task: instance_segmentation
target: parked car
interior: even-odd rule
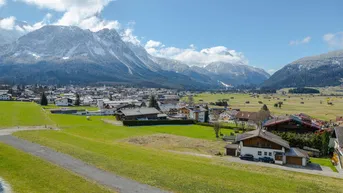
[[[244,154],[246,155],[241,155],[240,158],[242,160],[255,161],[254,156],[250,154]]]
[[[267,163],[275,163],[275,162],[272,158],[268,157],[263,157],[259,158],[259,161]]]

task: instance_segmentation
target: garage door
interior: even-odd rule
[[[302,165],[302,158],[300,157],[295,157],[287,156],[286,158],[286,162],[287,164],[298,165]]]
[[[226,150],[228,151],[226,151],[227,155],[234,156],[235,156],[236,150],[237,149],[231,149],[227,148]]]

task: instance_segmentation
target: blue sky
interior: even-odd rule
[[[85,17],[89,18],[92,14],[96,16],[95,22],[103,22],[99,27],[110,26],[127,36],[127,41],[133,41],[146,47],[151,54],[180,60],[190,64],[199,61],[199,65],[214,61],[220,60],[236,62],[264,68],[266,70],[276,70],[293,61],[302,57],[323,53],[333,50],[343,48],[343,14],[341,10],[343,6],[343,1],[337,0],[320,1],[316,0],[289,0],[285,1],[265,0],[258,1],[250,0],[196,0],[119,0],[115,1],[107,0],[90,0],[90,2],[95,1],[98,6],[84,5],[81,0],[71,0],[67,3],[63,0],[6,0],[6,4],[0,8],[0,17],[6,18],[12,16],[19,20],[24,20],[31,24],[40,22],[47,14],[51,14],[50,23],[56,23],[64,17],[62,24],[71,25],[81,21],[74,23],[67,21],[66,12],[76,17],[82,15],[85,10],[91,12]],[[85,24],[90,22],[84,22],[81,27],[86,28]],[[225,57],[229,54],[234,58]],[[63,4],[62,6],[56,5],[56,3]],[[150,45],[145,44],[150,40]]]

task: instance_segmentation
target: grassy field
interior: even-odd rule
[[[58,131],[39,131],[21,132],[14,134],[24,139],[48,146],[58,151],[66,153],[105,170],[151,185],[177,192],[187,192],[191,193],[198,192],[291,192],[335,192],[343,190],[343,180],[291,172],[275,169],[249,165],[238,164],[225,161],[222,157],[206,158],[171,153],[155,147],[127,143],[128,138],[134,138],[155,135],[159,133],[169,133],[196,138],[215,139],[214,133],[211,128],[196,126],[192,127],[186,126],[182,127],[178,126],[140,127],[127,127],[113,126],[102,122],[100,117],[94,117],[91,121],[87,121],[84,117],[78,117],[62,115],[52,115],[52,119],[61,127],[65,129]],[[205,135],[207,132],[209,136]]]
[[[48,125],[52,123],[49,118],[44,112],[40,106],[34,103],[14,102],[10,102],[0,101],[0,128],[4,128],[20,126],[29,126]]]
[[[91,192],[95,193],[102,192],[111,192],[108,190],[99,186],[95,183],[86,180],[59,167],[44,161],[28,154],[24,153],[6,145],[0,143],[0,177],[6,181],[10,185],[13,192],[22,193],[44,192],[54,193],[52,192],[61,193],[67,193],[71,192],[78,193]]]
[[[309,160],[313,163],[314,163],[324,166],[330,167],[334,172],[338,172],[335,166],[332,164],[330,159],[328,158],[312,158]]]
[[[269,95],[262,95],[258,98],[254,98],[247,94],[217,94],[203,93],[195,96],[194,98],[195,102],[199,102],[201,100],[205,102],[215,102],[219,99],[230,99],[229,104],[231,108],[238,108],[244,111],[257,111],[263,106],[257,102],[261,101],[268,106],[272,114],[280,115],[300,113],[305,113],[319,119],[327,120],[327,121],[336,119],[336,116],[343,116],[343,97],[330,97],[330,101],[334,104],[333,106],[327,105],[327,101],[328,97],[323,96],[299,95],[290,95],[284,96],[279,94]],[[284,103],[281,108],[275,108],[274,104],[280,101]],[[264,96],[271,96],[271,99],[265,99]],[[250,104],[245,104],[246,100],[250,102]],[[235,99],[231,99],[232,96]],[[305,104],[301,104],[302,101]],[[322,101],[322,104],[319,102]]]

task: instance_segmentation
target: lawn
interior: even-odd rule
[[[324,166],[330,167],[334,172],[338,172],[335,166],[332,164],[330,159],[328,158],[312,158],[309,160],[313,163],[314,163]]]
[[[15,102],[10,102],[0,101],[0,128],[6,128],[20,126],[29,126],[48,125],[52,123],[49,118],[45,113],[40,106],[35,103]]]
[[[343,97],[329,97],[331,102],[333,103],[333,106],[327,105],[328,96],[310,95],[290,95],[284,96],[280,94],[266,95],[262,95],[258,98],[254,98],[247,94],[217,94],[203,93],[195,96],[194,98],[195,102],[199,102],[201,100],[205,102],[215,102],[219,99],[229,99],[230,108],[238,108],[244,111],[257,111],[262,108],[262,104],[257,103],[260,101],[267,105],[270,110],[272,114],[278,115],[293,114],[305,113],[310,115],[316,118],[326,120],[335,120],[337,116],[343,116],[341,109],[343,109]],[[275,108],[274,104],[281,101],[285,104],[280,108]],[[271,99],[265,99],[264,96],[271,96]],[[250,104],[245,104],[246,100],[250,102]],[[231,99],[232,96],[235,99]],[[185,97],[183,100],[187,100]],[[301,104],[302,101],[305,104]],[[322,101],[322,104],[319,103]]]
[[[94,192],[92,193],[105,192],[111,192],[93,182],[88,181],[64,169],[54,165],[6,145],[0,143],[0,178],[4,179],[11,187],[13,192],[22,193],[42,192],[43,193],[47,192],[52,193],[54,192],[59,193],[67,193],[71,192],[75,193]]]
[[[105,170],[154,186],[164,189],[176,192],[187,192],[191,193],[198,192],[291,192],[337,192],[337,190],[343,190],[343,180],[299,173],[291,172],[275,169],[256,166],[239,164],[228,162],[223,158],[219,157],[211,158],[206,158],[177,154],[156,148],[139,146],[125,142],[122,140],[133,137],[151,135],[159,133],[168,133],[197,138],[214,139],[213,128],[197,126],[120,127],[102,123],[101,117],[94,117],[91,121],[87,121],[84,117],[77,117],[65,115],[52,115],[52,119],[64,129],[60,131],[54,131],[50,130],[42,131],[17,132],[15,135],[24,139],[48,146],[58,151],[63,152]]]

